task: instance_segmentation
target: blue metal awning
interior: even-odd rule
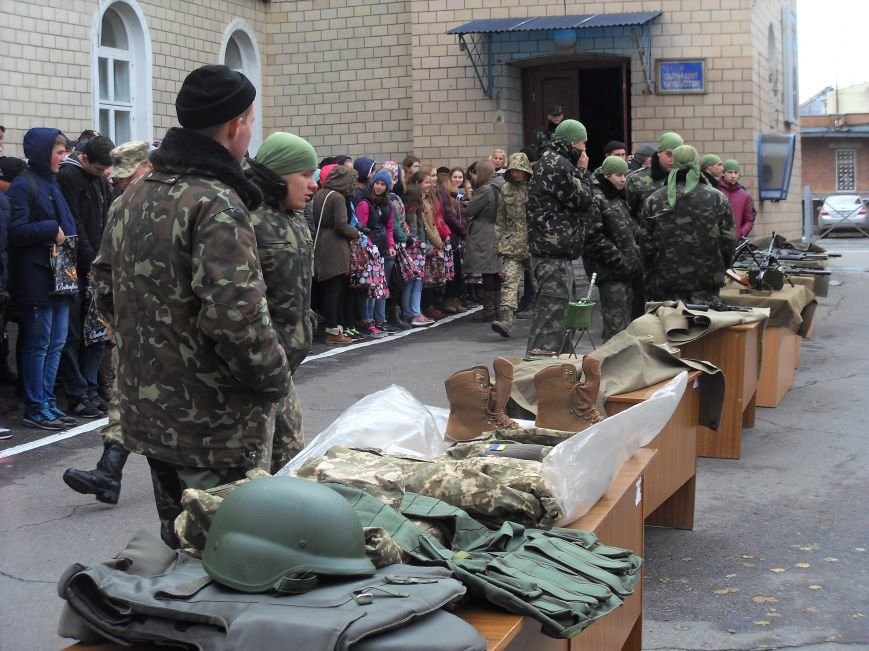
[[[651,21],[662,15],[663,11],[657,11],[550,16],[486,19],[474,20],[448,30],[447,35],[457,35],[460,49],[467,54],[479,83],[485,95],[491,98],[495,95],[493,70],[494,60],[492,43],[495,35],[527,32],[602,29],[620,27],[630,27],[639,53],[647,89],[651,93]]]
[[[471,21],[449,30],[447,35],[496,33],[570,29],[584,29],[623,26],[642,26],[663,14],[659,11],[556,16],[486,19]]]

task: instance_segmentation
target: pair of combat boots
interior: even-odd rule
[[[488,369],[481,365],[452,374],[444,383],[450,408],[446,432],[446,438],[456,441],[463,441],[475,438],[484,432],[499,429],[520,429],[519,425],[504,413],[512,388],[513,368],[509,360],[499,357],[494,361],[495,383],[491,383]],[[576,367],[571,364],[552,365],[535,374],[534,383],[538,398],[536,427],[572,432],[579,432],[602,420],[602,416],[595,406],[600,384],[602,360],[586,354],[582,363],[584,381],[578,381]]]

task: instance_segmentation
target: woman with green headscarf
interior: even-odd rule
[[[641,213],[643,236],[642,246],[645,264],[647,300],[679,300],[692,303],[708,303],[716,298],[724,282],[725,270],[730,266],[736,242],[736,233],[729,203],[722,193],[709,186],[701,175],[699,153],[688,144],[673,149],[673,168],[669,173],[666,186],[655,191],[644,204]]]
[[[314,173],[318,160],[315,149],[305,140],[291,133],[275,133],[268,137],[259,148],[255,159],[246,161],[245,173],[261,190],[264,198],[262,206],[251,214],[266,291],[268,306],[272,321],[293,373],[310,350],[316,321],[310,308],[313,256],[312,238],[302,211],[317,189]],[[284,466],[304,446],[300,403],[294,386],[291,381],[289,394],[277,404],[271,466],[272,473]]]

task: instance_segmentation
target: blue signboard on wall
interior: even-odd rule
[[[705,77],[705,59],[656,59],[656,93],[661,94],[706,94]]]

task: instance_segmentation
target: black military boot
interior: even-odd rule
[[[64,482],[72,489],[83,494],[94,494],[97,500],[109,504],[117,504],[120,494],[122,474],[129,452],[121,444],[114,442],[107,442],[104,446],[104,450],[95,470],[87,471],[71,468],[66,470],[63,475]]]

